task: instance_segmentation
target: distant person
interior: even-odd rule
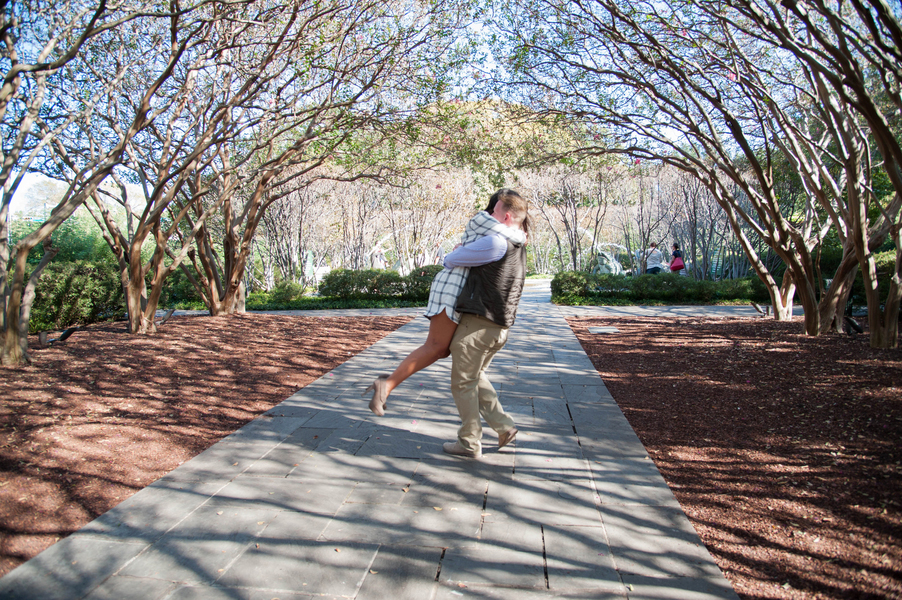
[[[677,243],[674,243],[672,247],[672,253],[671,257],[670,268],[671,272],[678,272],[685,268],[685,264],[682,257],[682,254]]]
[[[646,252],[646,273],[651,274],[657,274],[661,272],[665,266],[662,253],[657,248],[656,242],[652,242]]]
[[[388,262],[384,252],[381,248],[377,248],[373,253],[372,258],[373,268],[378,269],[386,269]]]

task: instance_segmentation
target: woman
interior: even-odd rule
[[[682,270],[685,266],[679,246],[677,243],[674,243],[672,247],[672,254],[671,258],[670,267],[671,272],[678,272]]]
[[[425,343],[409,354],[391,375],[381,374],[362,394],[373,392],[369,407],[377,416],[383,416],[388,395],[408,377],[450,354],[449,347],[460,318],[455,309],[457,299],[466,281],[469,267],[446,268],[436,275],[432,284],[425,316],[430,319],[429,331]],[[500,204],[505,205],[505,200],[513,197],[523,200],[515,190],[501,189],[491,196],[487,209],[478,213],[468,222],[460,245],[465,245],[487,235],[500,235],[515,243],[525,243],[528,228],[527,221],[523,221],[522,230],[513,229],[501,224],[492,215]]]

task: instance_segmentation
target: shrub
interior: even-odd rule
[[[29,324],[31,332],[65,328],[70,326],[120,318],[125,314],[124,297],[118,270],[116,266],[108,262],[94,262],[76,261],[47,265],[38,281]]]
[[[277,304],[285,304],[303,295],[305,288],[298,283],[286,280],[282,280],[276,284],[275,288],[269,292],[268,297],[271,302]]]
[[[162,292],[158,304],[162,308],[190,308],[198,304],[202,304],[202,298],[181,268],[179,268],[172,273],[165,279]]]
[[[345,269],[335,269],[325,275],[320,283],[319,290],[320,295],[344,298],[366,299],[380,297],[400,295],[404,290],[404,280],[396,271],[370,269],[357,271]]]
[[[414,270],[405,278],[403,295],[406,299],[427,301],[431,285],[435,275],[444,268],[440,265],[427,265]]]
[[[551,291],[553,297],[564,297],[571,296],[584,297],[592,295],[592,291],[589,288],[588,278],[592,276],[584,272],[568,271],[556,274],[551,283]]]
[[[676,303],[708,303],[720,301],[770,301],[764,284],[757,278],[748,278],[716,282],[695,280],[675,274],[667,273],[634,277],[619,275],[595,275],[579,272],[566,272],[557,274],[552,282],[552,301],[561,304],[595,304]]]

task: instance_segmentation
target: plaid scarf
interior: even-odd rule
[[[470,267],[456,267],[444,269],[436,275],[431,286],[425,317],[430,317],[444,311],[455,324],[460,322],[461,314],[454,310],[459,296],[466,282]],[[461,244],[467,244],[487,235],[500,235],[511,242],[520,244],[525,243],[526,239],[524,232],[518,229],[514,229],[503,225],[486,212],[480,211],[468,222],[461,240]]]

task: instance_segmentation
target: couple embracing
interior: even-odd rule
[[[369,408],[380,417],[385,413],[389,394],[408,377],[438,360],[451,355],[451,390],[462,422],[456,441],[444,443],[443,448],[447,454],[478,459],[482,454],[482,429],[480,415],[498,435],[499,448],[512,442],[518,432],[512,419],[504,410],[485,372],[495,355],[506,344],[509,326],[513,325],[524,284],[526,269],[526,240],[528,228],[527,203],[515,190],[502,189],[493,194],[486,210],[478,213],[468,222],[461,244],[444,257],[444,269],[434,278],[425,316],[431,320],[426,342],[406,357],[392,374],[379,376],[363,394],[373,393]]]

